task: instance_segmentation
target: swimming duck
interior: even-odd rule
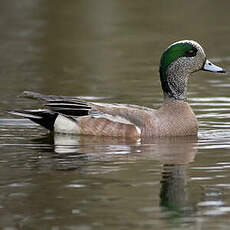
[[[75,97],[59,96],[48,96],[28,91],[24,91],[24,96],[31,98],[42,100],[46,102],[45,109],[16,111],[11,111],[12,114],[22,116],[31,120],[52,131],[60,133],[104,136],[127,137],[137,138],[147,136],[182,136],[197,135],[198,129],[198,123],[195,115],[188,103],[186,101],[188,80],[191,74],[197,71],[202,70],[221,73],[225,72],[223,69],[213,64],[207,59],[203,49],[197,42],[190,40],[185,40],[172,43],[163,53],[160,62],[160,77],[164,98],[163,105],[157,110],[150,108],[135,105],[115,104],[88,102],[80,100]]]

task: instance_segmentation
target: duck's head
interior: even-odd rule
[[[188,77],[194,72],[201,70],[209,71],[213,72],[224,73],[225,70],[213,64],[207,59],[203,49],[197,42],[190,40],[185,40],[174,43],[167,48],[162,55],[160,63],[160,76],[162,88],[164,93],[167,98],[171,98],[179,100],[186,100],[187,85]]]

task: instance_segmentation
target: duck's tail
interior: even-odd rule
[[[66,96],[47,95],[42,94],[35,92],[29,91],[25,91],[19,96],[23,97],[33,99],[39,100],[52,103],[55,102],[62,102],[66,101],[76,103],[82,103],[86,104],[87,103],[83,102],[76,97]]]
[[[36,123],[46,128],[47,129],[52,131],[54,128],[54,124],[56,119],[58,115],[58,113],[47,109],[39,109],[35,110],[19,110],[9,111],[9,113],[26,118],[27,118]]]
[[[91,107],[87,102],[80,100],[76,97],[62,96],[48,95],[44,95],[39,93],[28,91],[24,91],[22,95],[23,97],[40,100],[45,102],[45,109],[27,110],[17,110],[9,111],[9,113],[26,118],[27,118],[36,123],[46,128],[46,129],[53,130],[54,128],[55,121],[58,115],[61,114],[70,118],[72,117],[72,116],[76,118],[80,116],[84,116],[89,114]]]

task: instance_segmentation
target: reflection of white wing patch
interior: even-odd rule
[[[60,133],[65,133],[80,134],[80,129],[76,121],[75,121],[60,114],[59,114],[56,119],[54,125],[54,131]]]

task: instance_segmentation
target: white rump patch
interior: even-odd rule
[[[54,126],[54,131],[60,133],[65,133],[76,134],[80,134],[80,129],[76,121],[70,119],[60,114],[59,114],[55,121]]]

